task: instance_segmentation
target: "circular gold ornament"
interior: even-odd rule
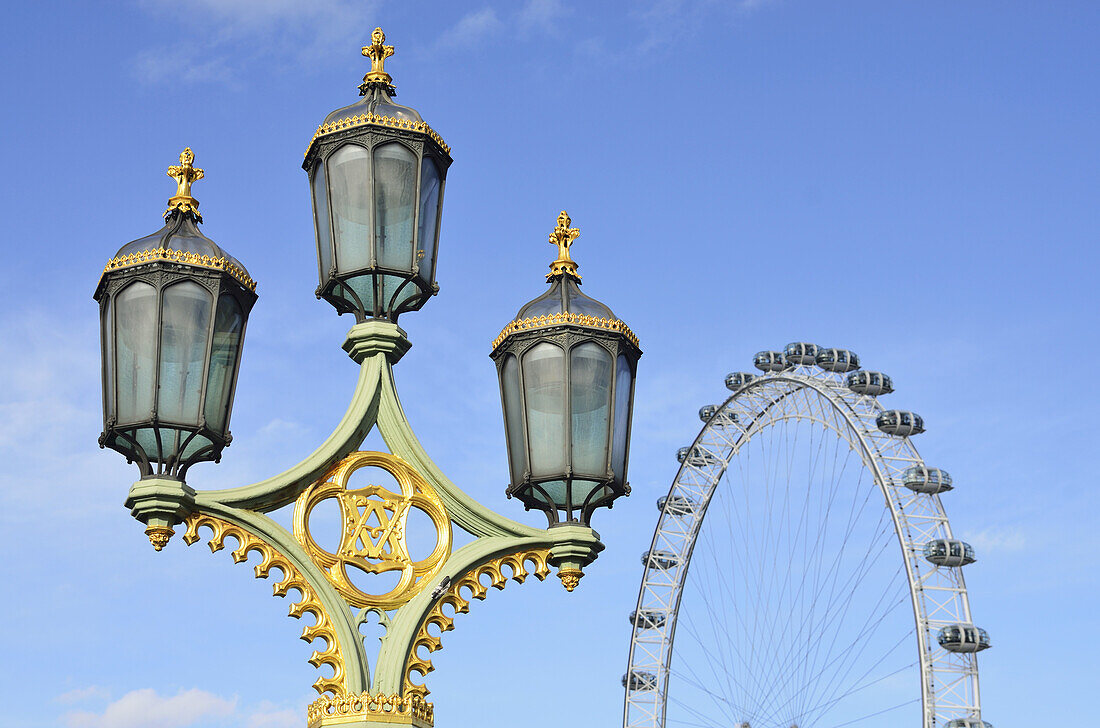
[[[360,451],[348,455],[300,495],[296,502],[293,517],[293,530],[295,537],[344,598],[355,607],[397,608],[410,600],[439,572],[451,551],[452,537],[450,519],[441,499],[417,471],[397,456],[382,452]],[[309,529],[310,514],[315,507],[328,499],[334,499],[339,506],[341,529],[337,553],[331,553],[316,543]],[[435,527],[436,541],[433,551],[424,559],[414,562],[409,554],[406,528],[409,512],[414,508],[426,513]],[[387,593],[379,595],[365,593],[349,579],[348,568],[357,569],[369,575],[400,570],[398,584]],[[374,484],[352,490],[347,489],[350,476],[363,467],[377,467],[390,473],[401,487],[399,494]]]

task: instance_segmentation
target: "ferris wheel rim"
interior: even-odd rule
[[[870,415],[880,416],[887,411],[873,395],[853,392],[843,385],[844,373],[814,370],[811,366],[795,366],[755,377],[733,390],[699,431],[674,477],[660,513],[649,550],[643,555],[644,571],[635,606],[627,671],[624,677],[624,728],[641,728],[642,724],[663,728],[666,721],[669,676],[679,612],[694,549],[700,535],[708,507],[720,480],[744,445],[775,422],[767,419],[779,401],[801,390],[811,390],[822,407],[827,406],[842,417],[854,439],[850,439],[821,419],[809,418],[831,430],[854,449],[858,441],[862,466],[870,472],[890,514],[895,536],[902,550],[919,651],[923,724],[929,728],[936,722],[935,646],[928,643],[933,621],[929,619],[920,573],[914,574],[914,547],[924,547],[911,536],[913,532],[901,516],[889,489],[898,487],[884,465],[882,449],[878,445],[884,438],[874,425],[867,422]],[[710,473],[703,502],[695,505],[692,525],[688,530],[687,549],[670,585],[675,599],[670,605],[660,652],[662,660],[652,688],[660,715],[651,713],[649,722],[631,722],[631,713],[636,652],[642,630],[637,617],[643,610],[647,589],[658,581],[650,577],[661,570],[649,558],[664,541],[662,529],[674,514],[668,510],[686,471],[703,472],[691,458],[708,440],[731,405],[754,390],[785,388],[779,397],[770,399],[749,425],[738,424],[735,443],[723,454],[707,453],[718,460],[721,466]],[[964,677],[970,691],[964,715],[981,720],[976,658]],[[958,585],[953,597],[966,624],[973,626],[963,570],[953,569],[953,578]],[[950,524],[938,494],[924,494],[940,520],[925,535],[937,529],[947,539],[953,538]],[[907,450],[911,462],[927,467],[908,437],[888,437],[898,449]],[[724,433],[720,439],[730,442]],[[857,403],[864,411],[857,411]]]

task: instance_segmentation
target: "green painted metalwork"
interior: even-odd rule
[[[404,694],[408,658],[416,635],[439,595],[437,588],[503,556],[533,549],[549,549],[549,564],[560,569],[582,570],[605,548],[592,528],[568,523],[545,529],[534,528],[506,518],[474,500],[451,482],[433,462],[414,434],[399,402],[392,367],[410,347],[404,332],[392,322],[373,320],[355,325],[349,332],[344,348],[360,367],[360,375],[347,412],[330,436],[305,459],[284,472],[250,485],[225,490],[195,491],[181,481],[169,479],[145,479],[135,484],[126,503],[136,517],[147,525],[174,526],[194,512],[222,519],[261,539],[291,562],[314,590],[333,625],[344,659],[346,693]],[[477,538],[450,554],[437,576],[408,602],[390,613],[377,609],[364,609],[355,614],[291,533],[264,514],[291,503],[334,464],[357,449],[376,424],[390,452],[411,464],[439,495],[453,523]],[[358,624],[372,610],[386,628],[373,677]]]

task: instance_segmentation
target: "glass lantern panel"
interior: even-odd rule
[[[209,427],[217,432],[224,432],[227,423],[229,403],[232,393],[232,386],[240,350],[244,321],[242,309],[236,298],[229,294],[223,294],[219,298],[214,325],[214,332],[204,414]]]
[[[568,493],[566,483],[561,480],[555,480],[539,483],[537,487],[530,490],[530,494],[534,499],[556,508],[564,508],[568,506]]]
[[[430,157],[425,157],[422,162],[421,169],[420,210],[418,238],[419,277],[426,283],[431,283],[437,241],[441,183],[437,167]]]
[[[515,356],[507,355],[502,367],[501,380],[511,479],[512,484],[522,483],[526,467],[526,449],[523,434],[522,394],[519,376],[519,366]]]
[[[170,285],[164,292],[162,317],[158,409],[158,417],[162,422],[198,425],[200,404],[207,351],[212,302],[210,292],[192,280]]]
[[[413,253],[413,221],[416,197],[416,155],[404,145],[397,143],[389,143],[374,149],[374,170],[376,215],[375,236],[377,248],[377,263],[380,267],[411,272]]]
[[[612,361],[610,353],[599,344],[589,342],[573,347],[570,352],[570,361],[572,468],[574,473],[598,476],[604,476],[608,469],[608,449]]]
[[[157,293],[153,286],[140,282],[133,282],[117,295],[115,310],[116,380],[116,390],[118,417],[119,423],[130,423],[149,419],[152,413],[155,376],[155,361],[157,341]]]
[[[369,267],[371,263],[370,224],[371,203],[370,196],[370,171],[369,156],[366,149],[354,144],[345,144],[328,159],[328,183],[336,240],[336,264],[339,271],[344,273]]]
[[[101,323],[102,354],[103,360],[103,393],[105,420],[115,415],[116,402],[114,376],[114,352],[113,341],[115,334],[115,328],[113,318],[113,298],[108,296],[104,308],[103,319]]]
[[[565,439],[566,426],[565,415],[565,380],[564,351],[559,347],[543,342],[534,346],[523,355],[522,363],[531,475],[538,477],[564,473],[566,464]]]
[[[625,476],[628,434],[631,417],[631,409],[632,375],[629,361],[625,355],[620,354],[617,358],[615,388],[615,409],[614,414],[615,420],[613,436],[612,464],[616,480],[621,483],[625,481]]]
[[[315,221],[316,238],[318,250],[319,278],[322,286],[327,278],[332,267],[332,235],[328,193],[324,165],[319,163],[315,165],[312,181],[313,202]]]

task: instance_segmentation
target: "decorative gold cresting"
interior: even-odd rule
[[[380,27],[376,27],[371,36],[372,45],[362,47],[362,55],[371,59],[372,64],[370,72],[365,75],[360,89],[361,95],[365,95],[367,89],[371,83],[381,83],[392,87],[392,77],[384,69],[385,59],[394,55],[395,50],[393,45],[384,45],[385,35]]]
[[[169,199],[168,206],[165,212],[165,217],[175,209],[184,213],[191,212],[201,222],[202,218],[198,211],[199,203],[191,194],[191,187],[194,182],[204,178],[204,170],[193,166],[194,154],[189,146],[179,155],[180,165],[173,165],[168,168],[167,175],[175,179],[177,183],[177,190],[175,195]]]
[[[581,277],[577,272],[578,264],[573,261],[570,256],[570,248],[573,242],[580,234],[579,228],[570,228],[572,220],[565,210],[558,215],[556,228],[550,233],[549,240],[550,244],[558,246],[558,258],[550,264],[550,273],[546,275],[548,280],[559,275],[569,275],[579,281]]]
[[[243,269],[236,265],[227,258],[216,258],[205,254],[201,255],[186,251],[180,251],[167,248],[155,248],[117,257],[109,260],[103,271],[104,274],[113,270],[159,261],[183,263],[224,271],[241,283],[246,288],[255,291],[257,283]]]
[[[417,694],[405,696],[363,693],[359,695],[347,695],[336,698],[324,697],[318,699],[307,707],[307,728],[315,728],[348,724],[361,727],[365,721],[387,725],[394,724],[410,725],[416,728],[429,728],[434,725],[434,707]]]
[[[423,679],[433,668],[430,658],[421,656],[421,647],[430,654],[442,648],[441,637],[431,634],[428,627],[435,627],[441,634],[454,629],[454,617],[445,614],[443,607],[448,606],[455,615],[468,612],[471,598],[481,600],[486,598],[489,585],[502,591],[508,582],[502,569],[507,565],[515,582],[523,583],[531,573],[542,582],[550,573],[548,561],[550,553],[549,548],[536,548],[502,556],[472,569],[462,576],[454,580],[432,608],[420,626],[406,662],[404,690],[406,697],[417,696],[424,698],[430,692],[426,686],[413,683],[411,678],[414,671]],[[528,562],[534,563],[534,571],[529,571]],[[482,582],[482,577],[488,576],[488,586]],[[463,594],[464,589],[470,596]]]
[[[551,326],[570,324],[600,329],[622,333],[636,348],[639,344],[638,338],[624,322],[618,319],[603,318],[574,312],[563,312],[518,320],[515,320],[507,324],[492,344],[493,351],[500,346],[508,336],[520,332]]]
[[[344,598],[355,607],[398,608],[414,597],[440,571],[451,552],[452,534],[449,516],[441,499],[419,473],[405,461],[389,453],[362,451],[349,454],[299,496],[293,513],[293,529],[295,537]],[[310,529],[310,516],[315,507],[327,500],[335,500],[340,512],[341,528],[335,554],[317,544]],[[411,509],[418,509],[428,516],[435,529],[435,546],[429,555],[416,561],[409,554],[407,526]],[[347,486],[351,476],[357,469],[375,467],[390,473],[400,486],[400,493],[394,493],[379,485],[371,484],[350,491]],[[349,568],[365,576],[393,571],[401,572],[397,584],[385,594],[372,594],[364,591],[352,581]]]
[[[272,588],[275,596],[285,597],[292,588],[300,593],[301,599],[290,607],[288,615],[299,620],[307,612],[314,616],[315,623],[304,628],[300,639],[309,642],[321,637],[327,644],[324,650],[315,651],[308,661],[316,668],[326,665],[332,668],[332,677],[319,677],[312,686],[323,697],[327,692],[338,698],[346,694],[344,660],[332,621],[322,605],[314,589],[290,560],[265,541],[240,527],[218,517],[196,512],[189,515],[184,521],[186,529],[183,539],[188,546],[199,540],[199,528],[206,526],[214,532],[209,542],[211,551],[216,552],[224,548],[226,536],[237,540],[238,546],[231,554],[235,563],[246,562],[251,551],[259,552],[262,560],[253,568],[257,578],[267,578],[272,568],[280,569],[284,577]]]

